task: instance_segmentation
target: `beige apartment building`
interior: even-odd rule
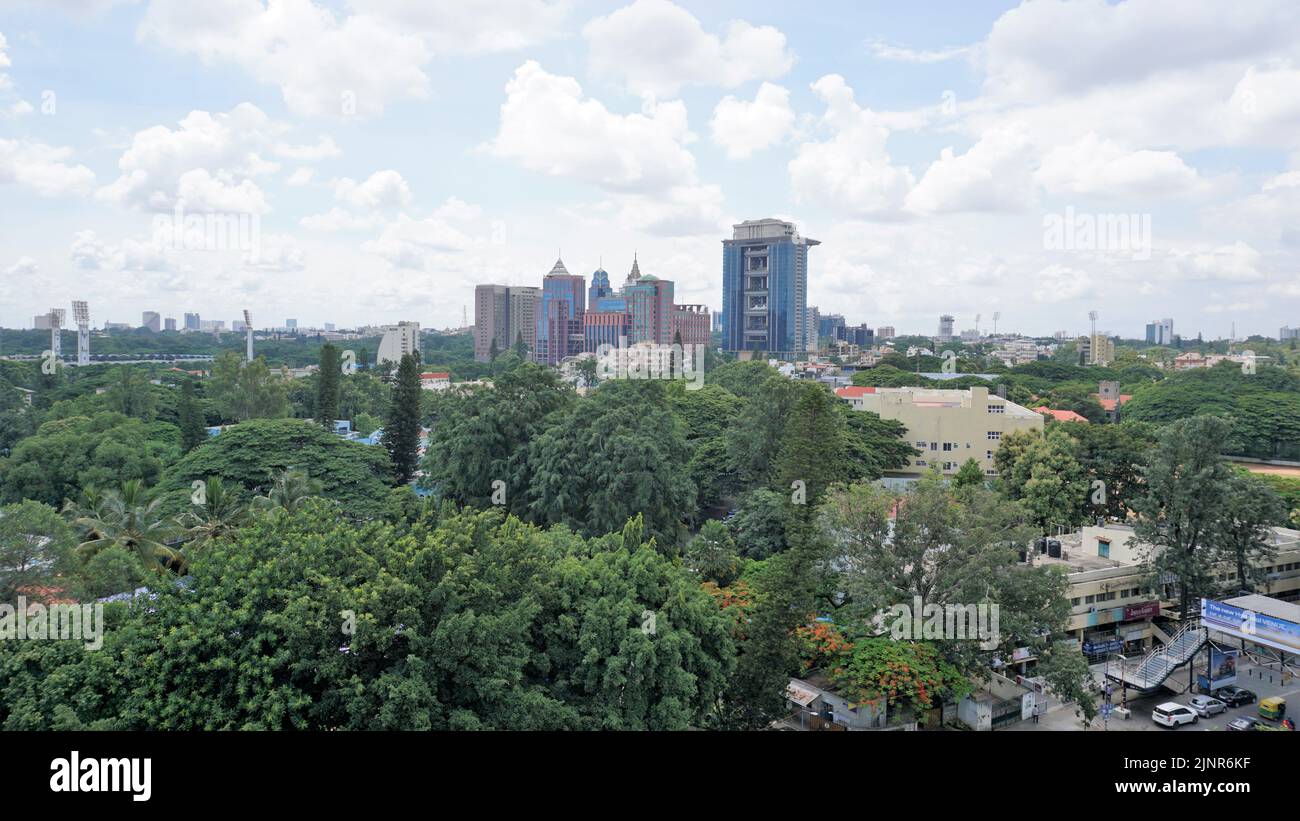
[[[996,475],[993,459],[1003,436],[1013,431],[1044,428],[1044,419],[1042,415],[995,395],[990,397],[987,387],[973,387],[969,389],[889,388],[851,386],[836,389],[835,393],[857,410],[876,413],[883,419],[899,420],[907,427],[907,440],[922,453],[911,459],[904,469],[886,474],[883,480],[887,486],[904,485],[916,480],[926,471],[936,466],[946,475],[953,475],[968,458],[975,458],[987,476]]]

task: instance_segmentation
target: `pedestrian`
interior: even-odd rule
[[[1039,724],[1040,718],[1042,711],[1041,704],[1036,703],[1033,710],[1033,724]]]

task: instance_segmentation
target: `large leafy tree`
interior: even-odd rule
[[[259,356],[251,362],[246,362],[236,353],[228,351],[217,356],[213,364],[212,374],[208,387],[208,394],[224,419],[238,422],[253,419],[284,417],[289,413],[286,380],[272,373],[263,357]]]
[[[1220,531],[1232,473],[1219,451],[1230,431],[1230,423],[1216,416],[1196,416],[1173,424],[1164,429],[1143,473],[1145,493],[1135,504],[1136,513],[1135,534],[1138,540],[1150,547],[1147,559],[1154,577],[1172,574],[1178,588],[1180,612],[1184,621],[1193,613],[1197,597],[1215,595],[1214,568],[1219,556],[1213,541]]]
[[[0,496],[9,501],[33,499],[56,507],[88,487],[112,487],[132,478],[154,483],[165,465],[179,454],[179,430],[166,423],[147,423],[115,413],[104,412],[91,417],[73,417],[44,422],[34,434],[18,443],[0,473]]]
[[[27,500],[0,508],[0,602],[13,603],[20,593],[33,601],[43,600],[49,593],[60,594],[65,583],[59,577],[71,572],[74,565],[73,549],[76,543],[74,533],[55,509],[40,502]]]
[[[1228,478],[1223,507],[1220,511],[1214,542],[1223,555],[1222,559],[1234,569],[1234,578],[1224,592],[1236,595],[1243,591],[1255,591],[1265,580],[1264,569],[1275,552],[1273,544],[1271,527],[1285,521],[1287,512],[1281,499],[1266,482],[1251,475],[1233,472]]]
[[[188,590],[160,586],[148,608],[113,607],[103,649],[91,654],[62,642],[0,642],[0,725],[7,729],[72,728],[155,729],[389,729],[678,730],[705,724],[734,668],[734,648],[726,618],[690,574],[643,543],[634,522],[625,532],[590,541],[563,530],[545,531],[499,514],[449,511],[434,524],[418,523],[403,534],[381,521],[353,525],[318,500],[297,511],[268,515],[194,559]]]
[[[818,503],[831,482],[846,480],[849,464],[844,455],[846,422],[836,406],[839,401],[822,385],[814,383],[799,386],[799,395],[786,421],[774,470],[778,492],[787,492],[801,482],[807,497],[800,503],[805,512]]]
[[[206,420],[196,395],[195,385],[193,379],[186,379],[181,386],[181,396],[178,406],[178,425],[181,437],[181,447],[184,452],[188,452],[202,443],[207,439]]]
[[[492,503],[496,480],[505,484],[507,508],[518,515],[527,515],[528,500],[527,446],[546,428],[548,415],[576,400],[572,389],[560,381],[555,371],[530,363],[520,363],[517,367],[497,375],[492,389],[480,389],[461,396],[449,397],[443,404],[430,436],[430,442],[423,465],[424,481],[441,497],[465,505],[487,507]]]
[[[745,405],[727,432],[728,457],[740,489],[771,486],[776,480],[776,468],[787,423],[799,398],[800,387],[788,379],[773,372],[762,383],[759,390],[749,389]],[[754,368],[757,375],[764,372]]]
[[[345,440],[304,419],[251,420],[230,427],[181,459],[167,471],[162,484],[169,495],[169,510],[179,514],[188,509],[192,483],[219,477],[233,490],[243,493],[263,493],[286,469],[297,467],[310,472],[311,476],[321,482],[323,494],[339,504],[345,514],[360,517],[379,515],[391,476],[391,466],[383,448]]]
[[[531,444],[528,454],[528,514],[533,521],[546,524],[563,523],[591,536],[611,531],[633,516],[643,515],[646,528],[663,550],[674,551],[685,534],[684,527],[696,510],[696,490],[686,471],[690,456],[680,422],[669,406],[662,382],[615,380],[604,383],[592,396],[553,415],[546,430]]]

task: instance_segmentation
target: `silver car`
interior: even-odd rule
[[[1214,697],[1202,695],[1192,697],[1189,701],[1188,706],[1200,716],[1206,718],[1224,712],[1227,708],[1226,703]]]

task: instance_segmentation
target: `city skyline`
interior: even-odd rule
[[[445,5],[418,14],[399,3],[357,3],[347,12],[304,1],[207,9],[175,2],[7,5],[0,17],[0,190],[15,228],[0,238],[0,326],[23,327],[48,306],[86,298],[99,318],[134,318],[148,306],[230,319],[246,304],[309,324],[380,325],[407,317],[428,327],[458,327],[479,282],[529,286],[544,275],[558,245],[575,275],[624,266],[635,252],[645,272],[676,282],[676,301],[722,309],[722,244],[734,223],[769,217],[790,221],[823,243],[809,263],[807,304],[913,333],[929,333],[941,312],[956,316],[958,330],[1000,311],[1003,329],[1039,336],[1084,330],[1088,310],[1101,310],[1103,329],[1137,339],[1154,317],[1174,316],[1185,338],[1266,335],[1300,324],[1299,241],[1288,219],[1300,202],[1300,110],[1295,106],[1300,13],[1289,4],[1263,2],[1228,11],[1213,3],[954,4],[948,12],[863,9],[845,2],[798,10],[775,4],[496,0],[488,13],[458,17]],[[1130,47],[1176,17],[1181,48],[1170,55]],[[196,249],[185,219],[230,216],[232,234],[208,223]],[[1097,32],[1081,52],[1071,31]],[[377,63],[371,45],[392,42]]]

